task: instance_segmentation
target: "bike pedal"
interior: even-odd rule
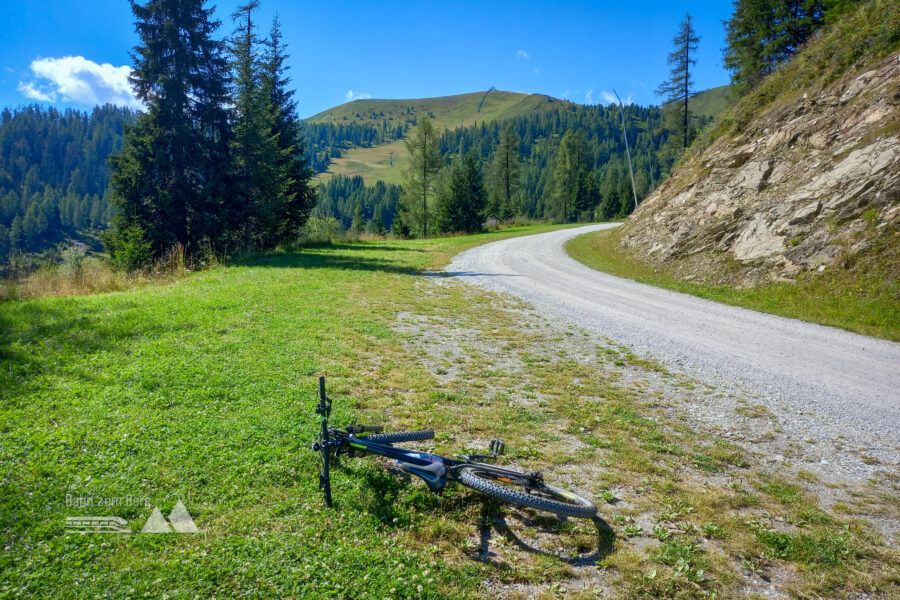
[[[491,439],[489,446],[490,453],[496,456],[500,456],[504,454],[505,448],[505,444],[502,440],[498,439]]]

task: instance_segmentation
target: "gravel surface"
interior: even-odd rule
[[[789,418],[790,438],[828,441],[840,438],[879,462],[882,468],[896,465],[900,441],[900,344],[866,337],[835,329],[730,306],[650,286],[602,273],[580,264],[565,253],[564,242],[579,235],[615,226],[602,224],[510,239],[481,246],[457,255],[446,269],[450,275],[490,290],[511,294],[529,303],[542,314],[629,347],[638,354],[663,362],[668,368],[729,392],[743,392]],[[708,414],[696,416],[706,421],[723,413],[707,405]]]

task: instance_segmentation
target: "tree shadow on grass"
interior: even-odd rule
[[[237,263],[242,266],[255,267],[321,269],[376,271],[399,274],[412,275],[420,274],[420,270],[407,262],[396,260],[389,260],[367,256],[346,254],[316,253],[297,252],[299,253],[265,255],[251,258]],[[350,249],[363,251],[369,249],[363,248],[353,248],[351,245]]]
[[[83,380],[93,380],[93,373],[85,367],[86,357],[92,354],[110,351],[137,338],[146,336],[157,337],[173,331],[193,328],[193,324],[182,322],[163,322],[157,319],[151,320],[142,312],[129,313],[140,306],[136,303],[124,301],[105,306],[102,312],[93,304],[76,301],[38,301],[14,302],[0,306],[0,387],[3,391],[0,399],[13,399],[38,388],[41,375],[61,374]]]
[[[359,244],[345,243],[334,243],[328,246],[321,246],[323,247],[344,250],[368,250],[387,251],[391,252],[396,251],[422,253],[429,252],[424,248],[416,248],[407,246],[395,245],[391,245],[369,244],[364,242]]]

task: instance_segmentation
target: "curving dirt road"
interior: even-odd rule
[[[703,380],[730,381],[781,400],[801,404],[812,413],[822,412],[897,442],[900,436],[900,344],[862,336],[831,328],[734,307],[634,282],[589,269],[565,254],[564,242],[579,235],[616,225],[601,224],[499,241],[471,249],[456,256],[446,270],[463,281],[522,298],[546,315],[556,317],[657,359]]]

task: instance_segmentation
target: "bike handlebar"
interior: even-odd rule
[[[372,432],[379,433],[384,431],[384,426],[380,425],[355,425],[347,427],[348,433],[355,433]]]

